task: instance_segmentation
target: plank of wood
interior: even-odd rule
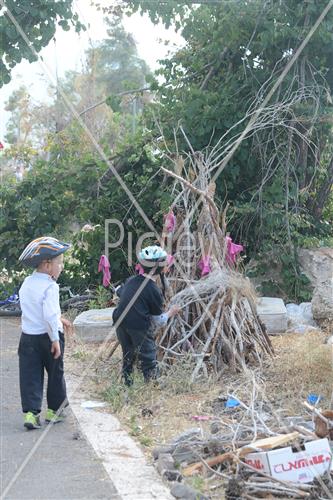
[[[255,448],[262,450],[270,450],[276,448],[296,439],[300,437],[301,435],[299,432],[295,431],[294,432],[275,436],[258,440],[252,443],[239,449],[239,456],[244,456],[249,453],[256,451]]]
[[[256,451],[256,449],[265,450],[269,450],[285,444],[296,439],[302,435],[297,431],[290,433],[271,437],[258,440],[250,444],[243,447],[239,448],[233,452],[228,452],[209,458],[205,460],[208,466],[212,467],[213,466],[225,462],[223,461],[232,460],[236,456],[243,457],[250,453]],[[183,476],[188,476],[192,475],[196,472],[203,468],[205,464],[202,462],[198,462],[185,468],[182,472]]]

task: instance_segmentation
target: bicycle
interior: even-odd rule
[[[71,309],[75,309],[81,312],[85,310],[89,309],[89,301],[95,299],[95,294],[87,290],[85,294],[82,295],[78,294],[73,294],[73,293],[70,287],[63,287],[59,290],[62,295],[67,292],[70,298],[61,301],[61,308],[63,311],[67,311]]]
[[[13,293],[13,294],[3,300],[0,300],[0,316],[5,317],[20,317],[22,313],[21,310],[20,306],[19,297],[17,293]]]

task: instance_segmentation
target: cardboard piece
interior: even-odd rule
[[[330,464],[333,471],[332,456],[332,452],[328,440],[325,438],[305,443],[302,451],[294,451],[291,446],[264,452],[251,453],[245,457],[245,462],[252,467],[277,479],[299,483],[305,483],[312,482],[315,477],[322,475],[329,470]]]

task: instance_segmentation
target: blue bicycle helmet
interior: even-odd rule
[[[30,242],[19,257],[19,261],[28,266],[36,267],[43,261],[52,259],[65,252],[70,246],[70,244],[60,241],[55,238],[51,237],[40,237]]]

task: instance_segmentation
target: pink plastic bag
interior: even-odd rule
[[[168,233],[173,233],[175,229],[176,225],[176,218],[174,214],[172,209],[170,209],[170,211],[165,216],[165,227]]]
[[[211,272],[210,257],[211,256],[205,255],[207,256],[203,256],[201,260],[199,261],[198,266],[201,271],[201,276],[204,276],[210,273]]]
[[[231,237],[227,236],[226,238],[227,244],[227,250],[226,259],[228,263],[234,264],[236,261],[236,256],[241,252],[244,250],[244,246],[233,243]]]
[[[167,266],[170,267],[174,264],[175,260],[174,256],[170,254],[167,257]]]
[[[138,262],[135,266],[135,270],[139,275],[143,275],[145,271],[144,270],[141,264],[139,263]]]
[[[110,264],[108,259],[105,255],[101,255],[98,267],[98,272],[103,272],[103,286],[107,288],[110,284],[111,279]]]

